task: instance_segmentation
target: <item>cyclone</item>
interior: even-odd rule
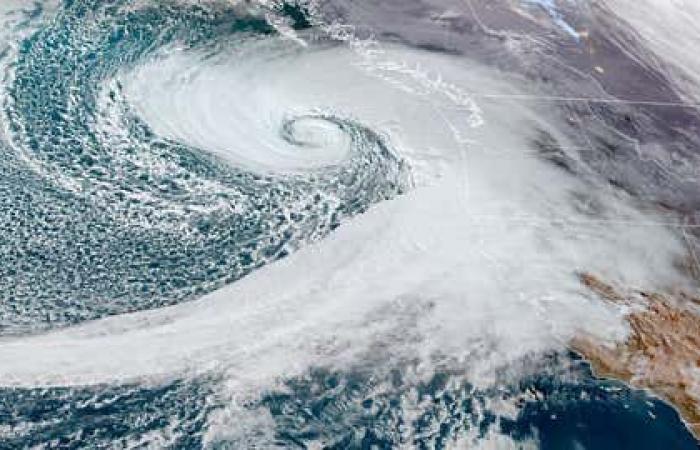
[[[70,4],[47,26],[22,43],[6,98],[7,129],[16,151],[12,156],[41,180],[38,197],[71,210],[67,228],[76,228],[75,234],[54,239],[49,245],[73,247],[71,251],[57,252],[78,270],[68,279],[53,269],[43,270],[41,254],[21,262],[33,267],[16,275],[17,299],[3,315],[8,328],[46,324],[47,316],[52,326],[170,303],[209,291],[293,250],[302,242],[316,239],[375,202],[397,195],[411,184],[406,167],[381,135],[334,111],[321,111],[315,103],[302,101],[259,111],[250,105],[266,106],[259,98],[243,97],[254,94],[254,80],[236,84],[235,74],[245,78],[247,67],[220,67],[221,54],[205,55],[205,50],[235,39],[244,48],[272,31],[263,19],[240,19],[225,10],[166,4],[133,10],[126,5]],[[270,49],[261,49],[268,58],[295,51],[270,43]],[[83,220],[73,210],[101,218],[87,230],[80,227]],[[56,308],[47,298],[69,297],[73,308]],[[139,86],[142,78],[161,80],[161,86]],[[234,74],[228,78],[207,80],[228,69]],[[226,59],[245,59],[245,55],[227,54]],[[102,287],[87,281],[99,277]],[[153,103],[173,99],[173,105]],[[52,202],[52,190],[62,198]],[[206,105],[192,104],[193,96]],[[150,73],[157,66],[166,73]],[[101,299],[93,302],[96,288]],[[170,91],[162,97],[158,89]],[[143,99],[140,89],[149,90]]]
[[[478,22],[485,34],[468,55],[416,43],[388,25],[384,35],[350,23],[376,17],[339,2],[254,2],[155,0],[68,0],[15,6],[3,35],[0,138],[2,257],[0,276],[0,447],[185,448],[550,448],[562,439],[547,423],[557,414],[568,424],[587,416],[589,427],[649,425],[638,440],[651,448],[673,435],[679,449],[695,445],[672,407],[617,382],[598,380],[566,344],[581,332],[607,343],[626,336],[625,309],[600,302],[580,284],[581,273],[595,273],[638,289],[693,286],[678,264],[686,257],[688,238],[672,226],[678,217],[648,206],[645,195],[670,205],[693,185],[664,185],[651,194],[649,180],[661,175],[643,155],[664,132],[652,130],[655,112],[635,109],[652,101],[613,101],[599,84],[579,82],[575,70],[562,70],[563,57],[539,60],[538,44]],[[582,38],[561,12],[548,11],[552,27],[577,44]],[[490,46],[501,45],[513,52],[494,65]],[[634,117],[634,124],[610,124],[615,114]],[[680,159],[691,136],[675,141]],[[566,96],[550,94],[552,89],[571,90]],[[673,78],[669,90],[687,86]],[[530,76],[535,65],[546,75]]]

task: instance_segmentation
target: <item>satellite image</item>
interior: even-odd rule
[[[696,450],[700,448],[700,0],[0,0],[0,449],[265,449]]]

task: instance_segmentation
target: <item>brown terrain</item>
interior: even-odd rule
[[[620,379],[635,387],[647,389],[675,406],[695,437],[700,439],[700,317],[699,313],[700,299],[683,293],[667,294],[640,292],[623,292],[590,274],[580,274],[582,283],[604,300],[617,304],[630,306],[631,311],[626,317],[631,331],[624,342],[618,342],[611,346],[600,342],[589,336],[580,336],[572,341],[572,348],[590,361],[597,375]]]

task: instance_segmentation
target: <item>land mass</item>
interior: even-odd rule
[[[700,316],[698,312],[700,299],[682,292],[674,293],[624,292],[590,274],[580,274],[581,282],[593,292],[606,301],[630,307],[630,312],[625,316],[631,330],[625,341],[611,345],[603,343],[588,335],[580,335],[572,341],[572,348],[590,362],[598,376],[620,379],[635,387],[647,389],[675,406],[695,437],[700,440]]]

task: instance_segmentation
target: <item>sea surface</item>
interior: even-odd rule
[[[634,289],[698,288],[684,264],[698,248],[700,91],[690,63],[667,48],[670,29],[684,47],[700,35],[680,3],[643,29],[621,1],[397,0],[363,1],[9,0],[0,5],[0,443],[2,449],[154,448],[505,449],[698,449],[698,444],[672,405],[618,381],[599,378],[567,344],[580,333],[610,343],[626,337],[625,309],[607,305],[579,284],[579,273],[589,272]]]

